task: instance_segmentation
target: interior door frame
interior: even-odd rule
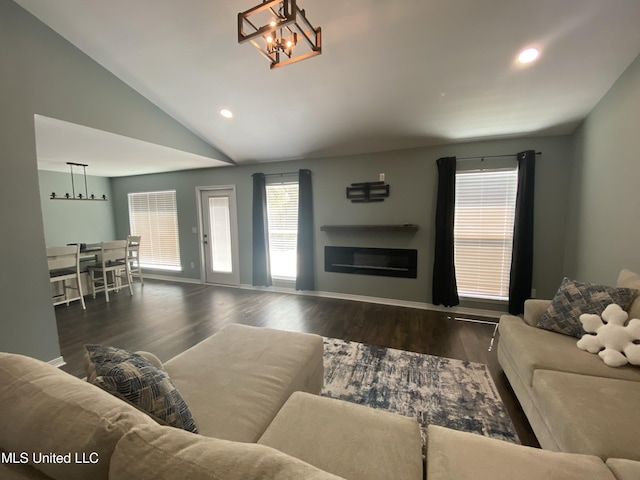
[[[196,199],[198,219],[198,237],[200,264],[200,279],[202,284],[208,284],[207,279],[207,270],[205,252],[205,246],[203,240],[204,230],[203,217],[202,196],[203,192],[227,190],[231,190],[235,207],[235,216],[230,217],[231,226],[232,248],[232,261],[236,263],[234,270],[237,271],[237,282],[236,286],[240,285],[239,246],[237,200],[237,194],[236,185],[218,185],[214,186],[196,186]]]

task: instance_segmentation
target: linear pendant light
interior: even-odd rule
[[[83,164],[71,162],[66,162],[66,164],[70,166],[70,174],[71,178],[72,194],[67,193],[63,196],[59,196],[54,192],[51,193],[50,198],[52,200],[89,200],[108,201],[106,196],[104,193],[101,197],[97,197],[93,194],[89,195],[88,192],[86,169],[89,164]],[[83,172],[85,192],[84,196],[80,191],[76,197],[75,186],[73,168],[75,166],[79,166],[83,167]]]

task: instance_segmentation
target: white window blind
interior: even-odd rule
[[[490,170],[484,171],[457,172],[456,177],[456,192],[454,240],[456,277],[459,295],[463,296],[506,300],[508,296],[517,182],[517,170]]]
[[[269,248],[272,277],[292,279],[296,277],[297,251],[298,203],[298,183],[290,183],[270,184],[266,185],[267,205],[269,232]]]
[[[142,267],[179,271],[181,269],[176,198],[176,191],[159,191],[155,192],[132,193],[128,194],[130,229],[131,235],[141,235],[140,250],[140,261]]]

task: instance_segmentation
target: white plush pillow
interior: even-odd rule
[[[640,344],[636,344],[640,339],[640,319],[631,319],[627,325],[628,314],[619,305],[611,304],[602,312],[602,318],[594,314],[584,314],[579,317],[584,329],[587,333],[577,342],[578,348],[593,353],[597,353],[606,365],[613,367],[619,367],[627,364],[640,365]]]

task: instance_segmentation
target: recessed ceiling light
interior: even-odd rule
[[[233,113],[230,110],[226,109],[222,109],[221,111],[220,109],[220,113],[223,117],[227,118],[231,118],[233,117]]]
[[[535,48],[529,48],[524,50],[519,54],[518,59],[519,62],[524,64],[532,62],[536,60],[539,56],[539,51]]]

